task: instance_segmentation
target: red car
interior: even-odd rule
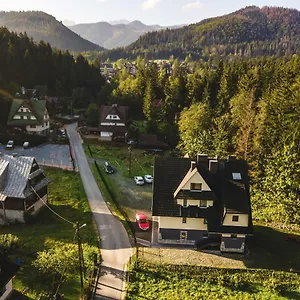
[[[145,215],[146,214],[141,213],[137,213],[136,216],[136,222],[140,229],[144,231],[148,230],[149,228],[149,224]]]

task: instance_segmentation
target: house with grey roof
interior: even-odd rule
[[[13,99],[8,119],[7,124],[9,126],[21,128],[31,134],[48,135],[50,132],[50,118],[46,106],[46,100],[29,99]]]
[[[212,159],[205,155],[198,155],[196,159],[186,158],[163,158],[159,157],[155,158],[154,172],[152,214],[158,221],[158,234],[157,239],[159,243],[195,245],[202,247],[209,245],[219,245],[221,252],[244,252],[246,237],[252,234],[252,218],[249,191],[248,166],[246,161],[237,159],[233,156],[229,156],[228,159]]]
[[[16,156],[5,155],[1,154],[0,157],[0,223],[1,225],[18,222],[23,223],[25,222],[25,213],[34,215],[41,209],[48,200],[48,184],[50,183],[50,179],[45,176],[43,171],[39,166],[34,157]]]

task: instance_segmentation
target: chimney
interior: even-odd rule
[[[197,165],[196,161],[191,161],[191,170],[194,170],[197,166]]]
[[[209,160],[209,171],[214,174],[217,173],[218,169],[218,160]]]
[[[197,156],[197,164],[200,166],[204,166],[202,167],[208,168],[208,155],[206,154],[200,154],[198,155]]]
[[[236,160],[236,155],[228,155],[228,161]]]

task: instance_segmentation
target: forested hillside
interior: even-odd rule
[[[112,51],[104,53],[104,58],[109,57],[113,60],[123,57],[133,58],[138,55],[147,55],[147,59],[168,58],[172,55],[183,59],[190,54],[195,58],[203,58],[207,59],[211,57],[231,56],[252,57],[266,55],[275,55],[279,56],[288,55],[300,52],[300,12],[294,9],[290,9],[273,7],[264,7],[262,8],[251,6],[221,17],[207,19],[199,23],[194,24],[178,29],[166,30],[148,33],[140,37],[136,42],[125,48],[116,49]]]
[[[249,162],[251,169],[251,187],[253,214],[255,219],[267,222],[300,224],[300,71],[300,55],[294,55],[291,59],[283,58],[274,58],[239,59],[230,62],[220,61],[216,68],[212,68],[210,63],[190,63],[189,68],[195,70],[191,74],[186,72],[188,67],[175,59],[172,68],[172,74],[168,76],[163,66],[159,68],[153,63],[147,63],[142,59],[138,59],[138,72],[135,78],[124,69],[109,87],[112,91],[101,98],[104,103],[117,103],[130,106],[130,112],[140,119],[143,115],[148,119],[147,132],[156,133],[170,144],[179,148],[182,154],[188,153],[192,157],[200,153],[207,153],[212,156],[225,157],[229,154],[236,154]],[[160,102],[153,99],[162,99]]]
[[[17,91],[18,93],[21,85],[27,88],[32,88],[38,85],[47,87],[47,94],[64,97],[69,97],[73,96],[74,105],[78,108],[88,106],[90,102],[94,101],[104,82],[104,78],[101,76],[97,67],[89,65],[87,61],[80,55],[75,60],[69,52],[62,52],[58,50],[53,50],[50,45],[41,41],[38,45],[29,39],[27,35],[11,33],[5,28],[0,28],[0,106],[0,126],[6,124],[6,120],[8,115],[9,101]]]
[[[88,41],[82,38],[58,21],[52,16],[45,13],[36,11],[20,12],[6,12],[2,11],[0,14],[0,26],[7,27],[11,31],[18,33],[22,33],[26,32],[28,36],[33,38],[34,41],[38,42],[42,40],[54,47],[61,50],[67,50],[76,52],[92,50],[99,50],[104,49],[99,46]]]

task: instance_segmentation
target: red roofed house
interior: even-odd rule
[[[111,141],[115,139],[125,139],[125,135],[127,131],[128,111],[128,106],[118,106],[116,103],[111,106],[100,106],[100,113],[99,120],[100,124],[99,128],[100,134],[100,140],[105,141]]]

